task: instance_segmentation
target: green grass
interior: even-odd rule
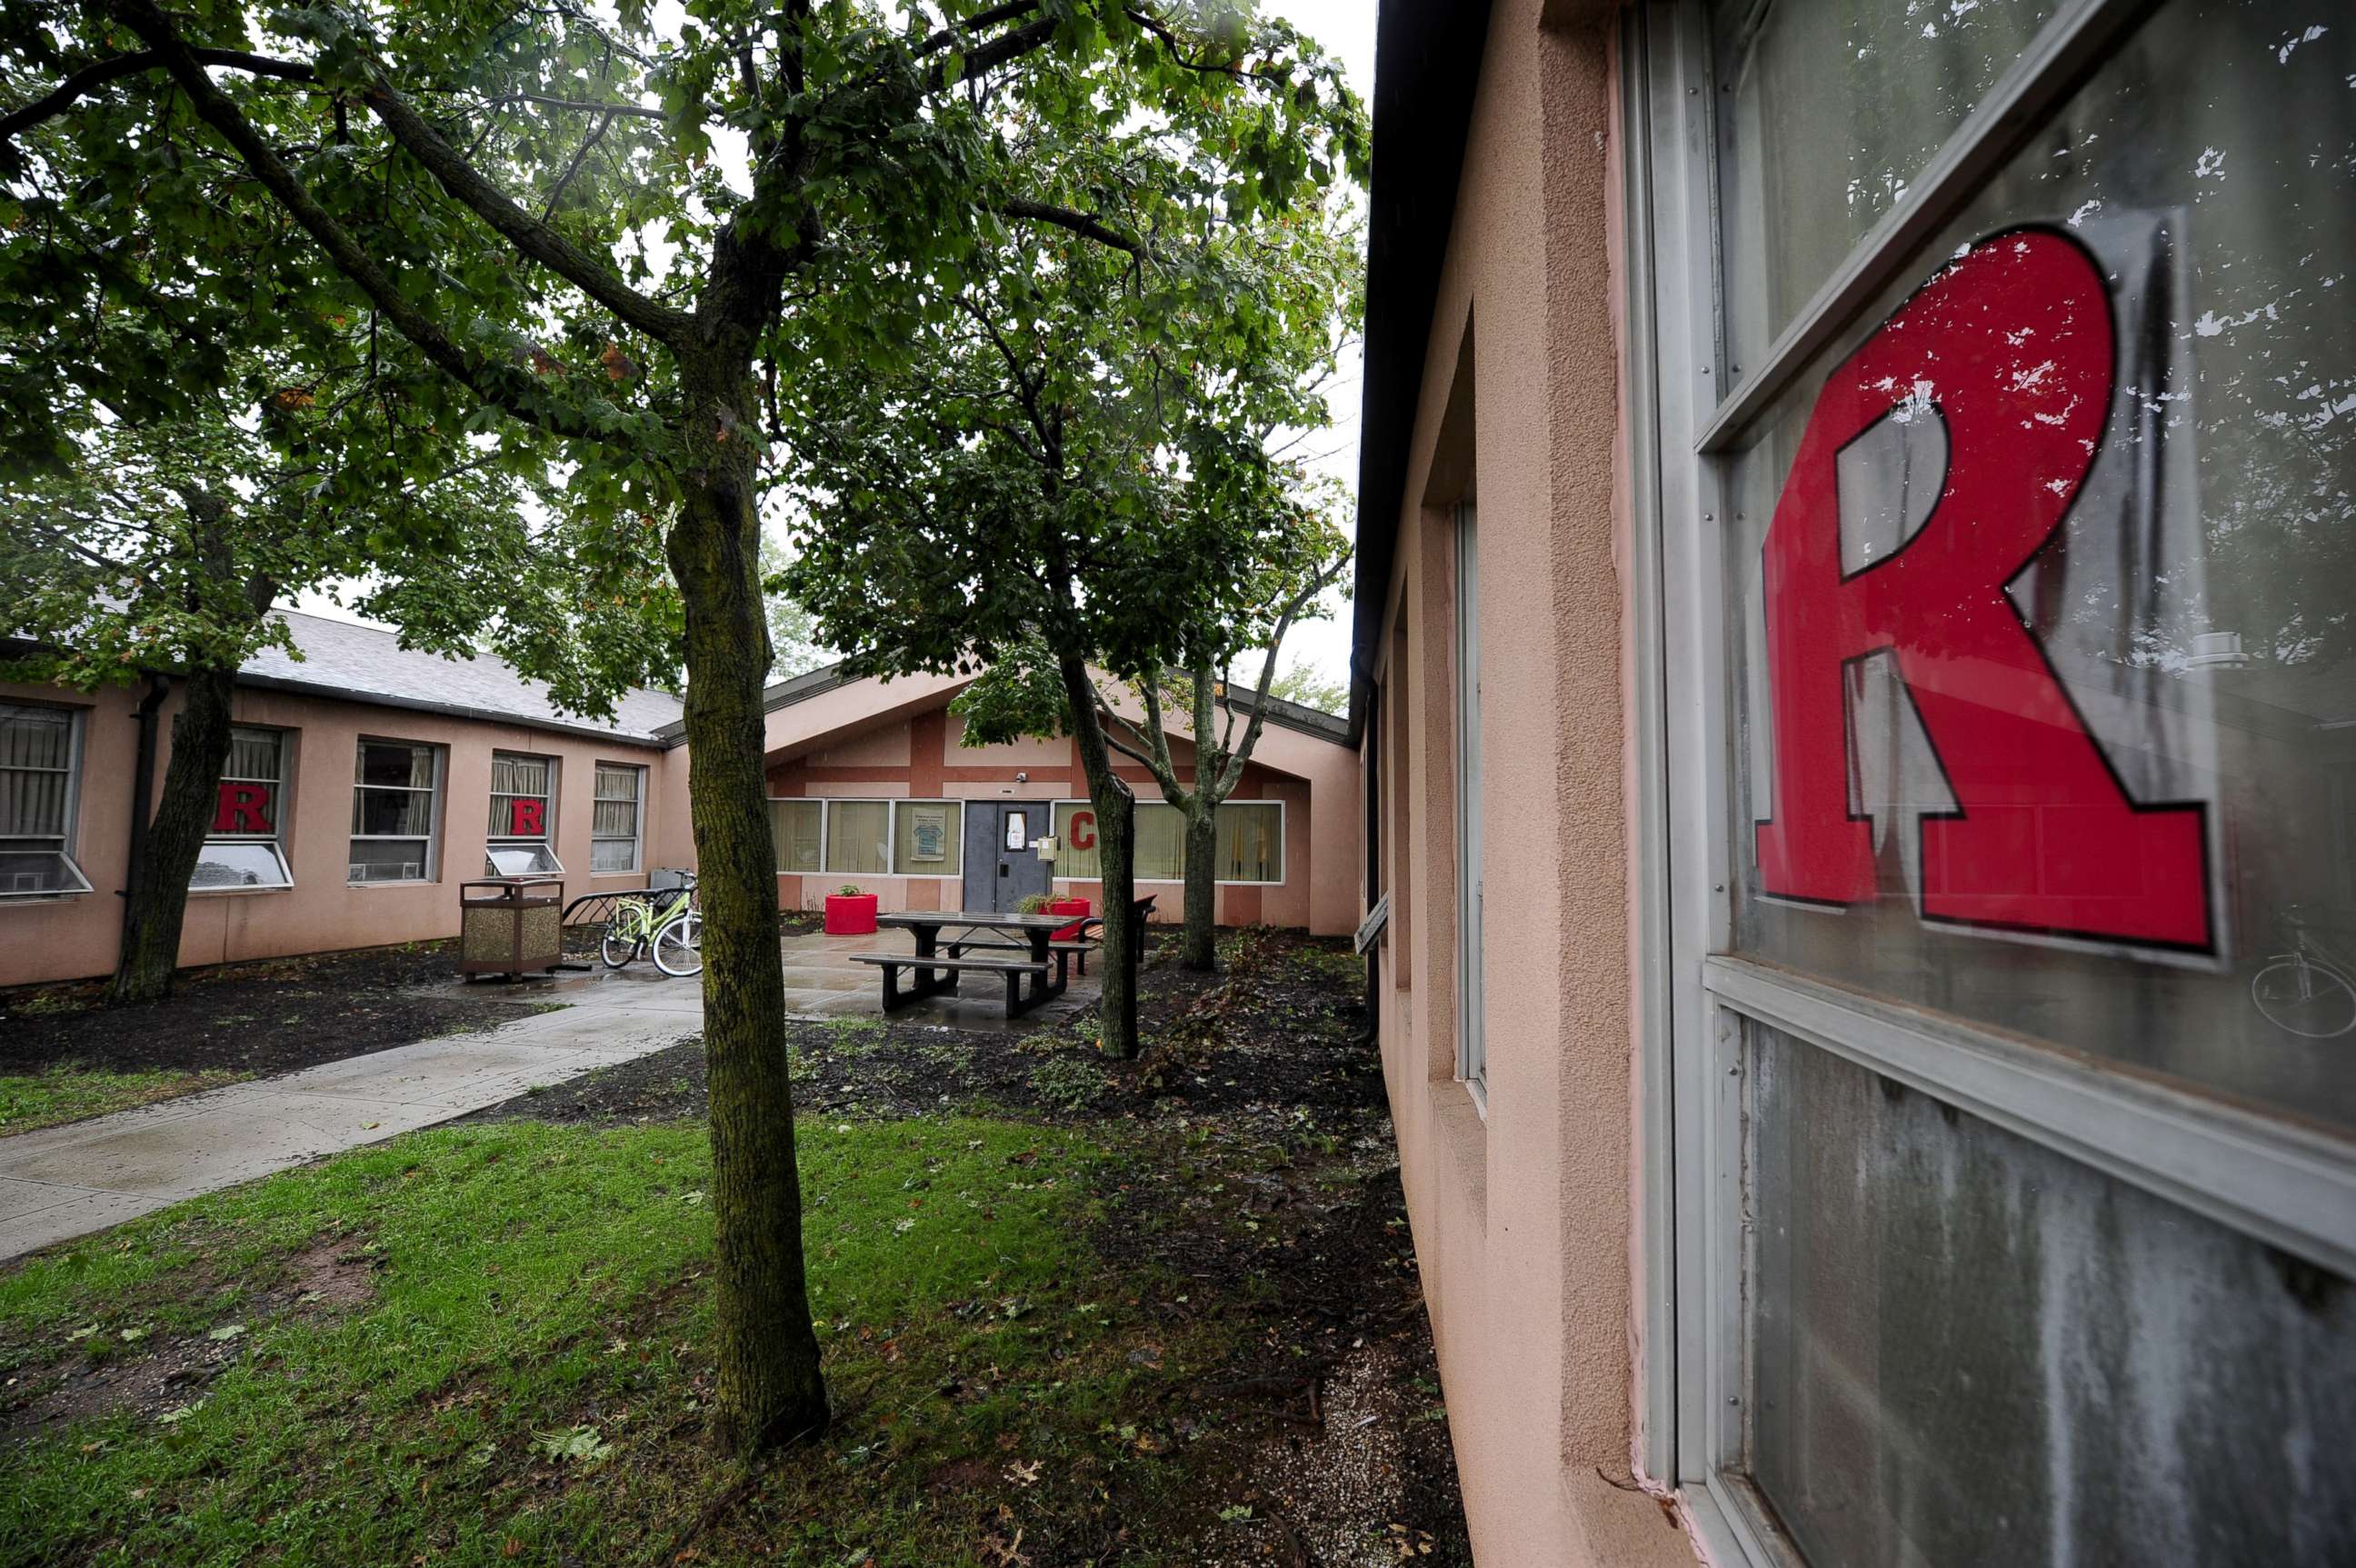
[[[0,1075],[0,1137],[145,1104],[237,1081],[247,1075],[225,1071],[156,1070],[132,1072],[87,1071],[57,1067],[34,1075]]]
[[[1178,1378],[1226,1348],[1162,1329],[1145,1363],[1130,1307],[1151,1282],[1113,1279],[1085,1241],[1093,1169],[1113,1155],[1076,1134],[991,1120],[804,1123],[800,1126],[810,1283],[838,1419],[830,1434],[749,1479],[711,1524],[712,1503],[741,1477],[700,1438],[712,1383],[710,1158],[701,1128],[651,1127],[588,1133],[526,1122],[432,1131],[180,1206],[0,1274],[0,1369],[38,1389],[61,1362],[151,1356],[240,1325],[234,1365],[181,1407],[102,1414],[0,1458],[0,1563],[659,1563],[736,1561],[757,1550],[795,1564],[984,1564],[1010,1535],[998,1509],[1008,1495],[1029,1506],[1033,1530],[1083,1529],[1109,1486],[1147,1498],[1181,1489],[1140,1381]],[[297,1305],[291,1259],[359,1251],[374,1264],[372,1298],[342,1312]]]

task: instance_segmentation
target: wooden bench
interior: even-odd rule
[[[852,961],[882,968],[884,1011],[935,995],[958,993],[959,975],[969,971],[1003,975],[1006,986],[1006,1016],[1014,1018],[1054,994],[1047,986],[1048,964],[1030,961],[954,956],[954,947],[950,954],[872,953],[851,955]],[[919,972],[911,989],[904,993],[899,986],[899,972],[905,969]],[[1033,982],[1026,997],[1022,982],[1026,975]]]

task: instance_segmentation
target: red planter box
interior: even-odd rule
[[[824,932],[829,935],[862,935],[874,933],[877,929],[878,896],[871,893],[852,896],[827,895],[824,900]]]
[[[1091,913],[1090,900],[1077,897],[1050,900],[1044,907],[1046,912],[1052,915],[1069,915],[1086,917]],[[1081,929],[1080,922],[1076,922],[1056,929],[1052,935],[1052,940],[1060,941],[1078,940]]]

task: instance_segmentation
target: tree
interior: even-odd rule
[[[955,308],[927,318],[915,362],[810,379],[793,472],[813,525],[806,552],[785,575],[836,645],[861,649],[853,666],[866,671],[990,671],[960,701],[968,738],[984,743],[1022,733],[1073,736],[1095,815],[1106,924],[1101,1039],[1107,1051],[1128,1057],[1138,1049],[1127,911],[1133,893],[1133,791],[1112,766],[1116,751],[1154,767],[1152,754],[1121,738],[1096,686],[1097,672],[1141,681],[1149,701],[1164,665],[1215,671],[1245,636],[1281,629],[1319,590],[1334,551],[1302,524],[1295,471],[1268,455],[1268,433],[1324,419],[1314,374],[1355,318],[1355,236],[1317,183],[1287,205],[1237,211],[1214,177],[1166,195],[1127,251],[1052,232],[1024,236],[1011,257],[945,290]],[[1070,184],[1123,191],[1123,157],[1039,136],[1024,147],[1031,166]],[[1269,588],[1289,576],[1300,599],[1279,610]],[[1241,772],[1223,759],[1211,811]]]
[[[1220,807],[1238,786],[1262,730],[1283,641],[1292,625],[1338,577],[1350,554],[1346,536],[1328,521],[1311,513],[1288,541],[1287,559],[1262,575],[1269,599],[1255,615],[1197,629],[1180,665],[1185,687],[1169,693],[1181,698],[1193,746],[1192,783],[1183,777],[1172,753],[1164,711],[1165,671],[1151,668],[1132,685],[1144,711],[1141,725],[1095,693],[1110,745],[1145,766],[1167,800],[1184,818],[1183,963],[1205,973],[1215,968],[1216,824]],[[1239,704],[1222,674],[1235,650],[1262,642],[1266,650],[1242,735],[1235,733]]]
[[[783,573],[792,555],[776,538],[764,533],[760,558],[766,624],[772,652],[770,673],[773,678],[787,679],[816,670],[832,661],[831,653],[818,641],[817,618],[785,590]]]
[[[1347,713],[1348,683],[1329,677],[1307,658],[1297,656],[1283,666],[1267,688],[1269,696],[1337,716]],[[1232,684],[1236,677],[1231,670],[1227,680]]]
[[[93,188],[129,200],[187,199],[203,174],[228,166],[260,188],[367,304],[367,330],[401,336],[439,376],[409,384],[412,408],[431,421],[502,434],[519,422],[562,440],[573,505],[666,521],[664,549],[683,605],[691,805],[706,914],[704,997],[719,1239],[717,1434],[752,1447],[816,1429],[827,1412],[805,1285],[771,849],[763,784],[761,691],[769,659],[758,562],[759,508],[774,411],[824,355],[782,355],[825,266],[828,317],[869,343],[912,338],[925,319],[927,281],[960,274],[1014,224],[1100,242],[1119,231],[1085,190],[1038,192],[1006,131],[1019,120],[1085,131],[1167,113],[1228,148],[1232,201],[1280,200],[1312,173],[1309,127],[1340,121],[1348,157],[1363,161],[1365,134],[1337,75],[1242,14],[1128,0],[1004,0],[975,8],[702,0],[675,39],[656,37],[641,0],[605,16],[563,1],[525,8],[476,0],[264,11],[232,0],[180,16],[154,0],[27,0],[0,27],[10,112],[0,118],[9,172],[68,199]],[[1159,153],[1140,177],[1194,179],[1191,162]],[[716,137],[744,149],[734,183]]]
[[[554,653],[582,630],[571,599],[585,574],[616,593],[659,594],[659,564],[622,557],[587,575],[549,528],[530,530],[519,520],[515,484],[480,461],[448,456],[448,470],[401,488],[354,482],[347,466],[314,444],[307,461],[281,451],[286,426],[311,422],[316,398],[281,388],[252,412],[237,407],[230,393],[151,424],[124,422],[93,401],[54,412],[80,419],[65,467],[12,468],[0,478],[0,524],[19,547],[0,629],[41,650],[6,664],[12,675],[84,690],[148,681],[143,717],[152,715],[177,678],[182,695],[160,796],[125,889],[123,936],[109,1000],[119,1004],[156,1000],[171,989],[189,883],[215,816],[216,791],[230,748],[231,689],[241,665],[266,646],[301,655],[273,607],[278,597],[367,571],[380,575],[364,605],[373,613],[412,623],[411,641],[455,651],[484,631],[524,664],[557,673],[560,696],[592,710],[645,669],[648,649],[622,631],[586,660]],[[494,595],[472,597],[455,591],[444,562],[460,553],[473,560],[509,558]],[[547,583],[562,555],[565,596],[534,601],[529,590]],[[645,616],[616,618],[625,628],[644,628]]]

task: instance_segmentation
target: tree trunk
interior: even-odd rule
[[[1100,1049],[1123,1059],[1136,1058],[1140,1048],[1136,1006],[1134,934],[1129,914],[1134,899],[1132,791],[1112,771],[1109,750],[1096,708],[1093,688],[1082,660],[1065,659],[1058,665],[1097,822],[1104,919],[1101,955]]]
[[[114,1004],[154,1002],[169,994],[179,948],[189,883],[217,810],[218,788],[230,749],[232,673],[224,670],[202,669],[190,672],[184,683],[184,706],[172,723],[170,752],[160,802],[147,828],[143,870],[134,886],[127,888],[123,942],[108,1000]]]
[[[1184,843],[1184,872],[1183,961],[1188,970],[1209,973],[1215,966],[1216,806],[1203,804],[1207,786],[1198,771],[1192,804],[1187,812]]]
[[[690,801],[704,919],[702,987],[718,1248],[717,1324],[719,1332],[715,1436],[730,1451],[752,1452],[822,1430],[829,1412],[807,1294],[772,839],[766,810],[762,696],[767,657],[765,607],[758,584],[754,385],[739,369],[694,366],[681,355],[687,409],[680,513],[666,544],[686,609],[686,736],[691,749]]]

